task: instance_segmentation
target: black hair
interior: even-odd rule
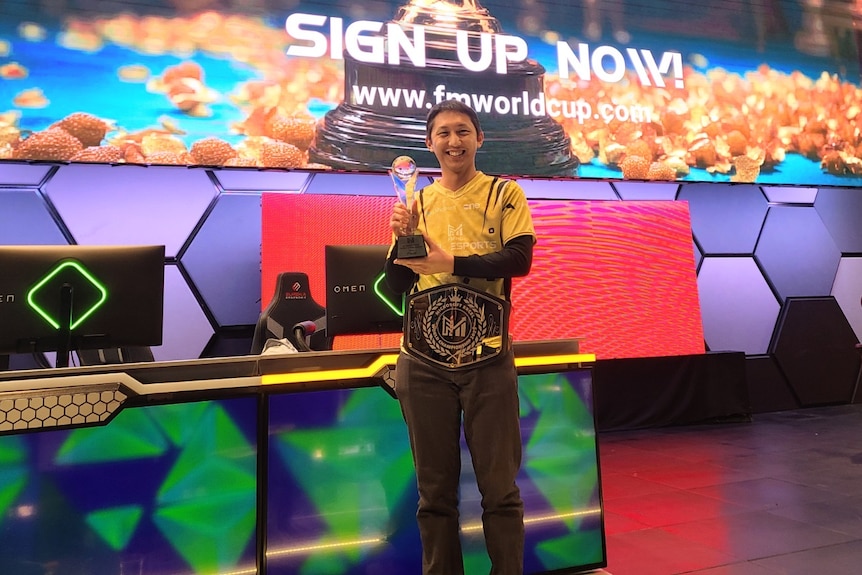
[[[450,99],[438,103],[431,108],[428,113],[426,119],[426,137],[430,138],[434,120],[442,112],[447,111],[461,113],[467,115],[476,130],[477,134],[481,133],[482,131],[477,113],[470,107],[466,104],[456,99]]]

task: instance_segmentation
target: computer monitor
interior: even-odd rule
[[[389,247],[385,245],[326,245],[325,250],[326,299],[326,329],[328,338],[343,335],[365,335],[387,333],[396,333],[402,331],[403,297],[389,290],[383,277],[383,270]]]
[[[29,353],[57,351],[57,367],[65,367],[69,351],[78,350],[160,345],[162,341],[164,286],[164,246],[86,246],[76,245],[16,246],[0,245],[0,353]]]

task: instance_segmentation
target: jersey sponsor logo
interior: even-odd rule
[[[426,218],[429,218],[435,214],[439,212],[444,212],[457,210],[459,206],[453,205],[442,205],[427,209]]]
[[[480,251],[497,251],[498,247],[498,243],[493,240],[481,240],[479,241],[474,241],[470,242],[466,241],[463,242],[455,241],[450,242],[450,247],[453,252],[465,250]]]
[[[467,250],[482,252],[495,251],[499,248],[497,241],[493,240],[461,241],[464,236],[463,224],[458,226],[448,226],[448,237],[450,244],[450,250],[454,252],[459,252]]]

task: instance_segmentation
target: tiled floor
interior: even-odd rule
[[[612,575],[670,575],[688,573],[703,575],[846,575],[862,573],[862,405],[846,405],[755,415],[751,423],[729,423],[601,433],[599,442],[608,549],[608,573]]]

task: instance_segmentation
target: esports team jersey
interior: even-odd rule
[[[419,217],[418,227],[445,251],[455,256],[483,255],[501,250],[506,243],[519,236],[529,235],[535,244],[536,239],[531,217],[524,192],[517,182],[492,177],[478,171],[469,182],[457,190],[449,190],[436,181],[423,189],[417,198]],[[462,278],[445,273],[430,275],[420,275],[415,289],[420,291],[444,284],[463,282]],[[468,281],[470,286],[504,298],[504,282],[502,278],[472,278]]]

